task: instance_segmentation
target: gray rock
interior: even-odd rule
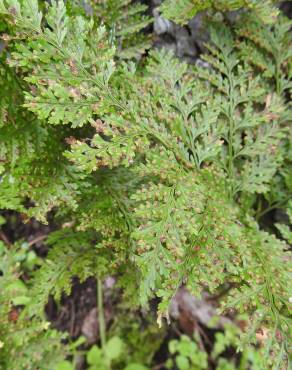
[[[192,41],[197,45],[202,52],[206,51],[205,43],[209,41],[209,35],[204,26],[203,17],[203,13],[199,13],[193,18],[189,21],[188,26],[190,30],[191,36]]]
[[[1,39],[0,41],[0,54],[4,49],[5,48],[5,44]]]
[[[197,59],[195,64],[200,67],[203,68],[209,69],[211,68],[209,63],[199,58]]]
[[[216,329],[222,329],[226,324],[230,324],[231,322],[229,319],[223,316],[219,316],[214,306],[213,306],[204,299],[199,299],[191,295],[185,287],[181,287],[172,299],[169,309],[169,313],[170,317],[181,322],[184,325],[187,332],[193,333],[196,326],[196,322],[200,322],[202,324],[206,326],[211,326]]]
[[[178,57],[196,57],[197,55],[197,49],[195,44],[193,40],[191,39],[189,34],[186,28],[179,28],[176,33],[177,47],[177,53]]]
[[[93,13],[93,9],[89,2],[87,1],[82,0],[82,5],[85,11],[88,16],[92,16],[94,12]]]
[[[151,1],[152,5],[153,6],[157,6],[161,5],[161,2],[163,1],[159,0],[153,0]]]
[[[166,19],[161,16],[157,7],[162,2],[160,1],[152,0],[151,4],[154,8],[152,10],[154,21],[153,29],[156,36],[155,47],[168,49],[174,51],[177,56],[187,61],[188,63],[195,64],[199,51],[205,51],[204,44],[208,41],[209,37],[204,27],[202,14],[197,14],[194,18],[190,20],[189,24],[185,26],[180,26]]]
[[[92,308],[85,318],[81,329],[82,334],[85,336],[89,344],[96,342],[99,333],[99,324],[97,319],[98,315],[97,308]]]
[[[275,213],[275,217],[276,221],[277,222],[289,225],[289,219],[288,215],[285,210],[281,209],[276,209]]]
[[[154,26],[154,32],[158,35],[159,35],[166,33],[171,33],[173,30],[173,26],[172,22],[160,16],[160,15],[157,9],[154,9],[153,11],[154,19],[154,23],[153,28]]]

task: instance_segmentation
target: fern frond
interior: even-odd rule
[[[139,151],[142,151],[149,146],[149,142],[147,139],[147,133],[142,130],[140,132],[134,129],[131,126],[129,122],[119,116],[114,116],[105,117],[105,122],[100,121],[92,122],[92,126],[96,129],[97,133],[91,138],[90,145],[84,142],[74,141],[71,146],[71,150],[66,153],[67,158],[77,165],[79,170],[89,172],[96,171],[98,168],[107,166],[110,168],[120,165],[129,166],[133,163],[135,156]]]
[[[257,0],[209,0],[205,1],[203,0],[166,0],[161,6],[160,8],[164,17],[180,24],[185,24],[200,11],[211,9],[222,11],[233,11],[242,8],[246,8],[252,12],[264,23],[274,23],[278,14],[278,9],[273,4],[272,0],[263,0],[265,1]]]
[[[0,279],[0,288],[2,293],[0,299],[0,312],[1,316],[0,329],[0,340],[2,345],[1,350],[0,367],[4,369],[10,368],[23,370],[26,369],[32,370],[36,368],[41,368],[45,370],[50,370],[56,367],[58,363],[65,358],[68,353],[68,349],[62,342],[68,335],[49,328],[49,323],[37,317],[29,320],[26,316],[22,317],[21,305],[28,304],[29,300],[29,283],[25,283],[21,278],[23,273],[19,259],[22,255],[18,243],[9,249],[0,242],[0,270],[1,274]],[[16,316],[11,323],[12,313],[16,313]]]
[[[289,32],[291,27],[291,21],[284,17],[280,17],[278,22],[274,26],[262,24],[256,17],[249,16],[251,17],[244,17],[242,22],[237,27],[237,33],[243,40],[239,44],[240,55],[249,63],[264,72],[263,76],[273,79],[276,89],[277,94],[282,94],[286,90],[291,89],[291,68],[289,68],[292,59],[291,46],[291,37]]]
[[[209,82],[212,91],[218,91],[221,95],[221,111],[219,120],[220,133],[219,137],[224,140],[228,148],[224,147],[221,153],[221,163],[225,163],[222,168],[226,170],[229,178],[234,178],[233,193],[243,190],[250,192],[265,192],[267,189],[266,185],[271,181],[282,160],[281,155],[276,158],[275,149],[283,137],[284,131],[279,122],[283,109],[283,103],[281,99],[270,94],[266,96],[265,85],[260,83],[259,78],[251,78],[253,72],[246,65],[242,65],[235,49],[235,45],[232,34],[221,26],[211,30],[213,45],[209,47],[210,55],[204,56],[205,60],[213,67],[213,71],[209,72],[203,69],[198,69],[199,77]],[[258,103],[267,105],[264,109],[258,112]],[[248,160],[249,152],[252,157],[252,161]]]
[[[283,238],[291,245],[292,243],[292,232],[291,228],[292,222],[292,201],[290,200],[288,204],[287,210],[287,214],[289,219],[289,224],[277,223],[276,226],[280,232]]]
[[[93,22],[80,17],[67,17],[64,3],[60,1],[51,6],[46,17],[47,26],[43,27],[38,20],[38,27],[27,15],[32,6],[28,3],[22,4],[22,8],[18,3],[13,13],[8,5],[1,11],[14,20],[20,33],[30,32],[35,38],[28,43],[18,43],[12,59],[10,66],[20,66],[24,69],[31,71],[30,76],[25,79],[35,86],[33,93],[26,93],[26,101],[25,106],[37,114],[40,119],[48,118],[51,123],[70,123],[74,126],[82,126],[94,113],[98,104],[104,105],[104,109],[111,105],[120,105],[113,95],[108,85],[109,80],[114,71],[114,64],[113,59],[114,49],[107,46],[105,39],[105,28],[101,27],[93,32]],[[95,49],[90,47],[93,41],[99,46]],[[35,9],[38,2],[33,2]]]
[[[50,294],[59,302],[63,293],[70,294],[72,285],[72,278],[75,276],[83,281],[90,276],[94,276],[97,270],[101,274],[105,274],[107,261],[105,256],[100,256],[93,243],[93,236],[90,232],[85,234],[81,232],[77,233],[70,229],[65,228],[50,235],[47,242],[51,247],[48,256],[41,267],[36,273],[34,277],[34,285],[30,291],[31,300],[26,309],[30,316],[39,315],[47,303]]]
[[[99,23],[104,23],[108,28],[112,42],[115,43],[118,51],[118,57],[122,59],[128,59],[137,58],[151,47],[151,38],[142,32],[151,22],[151,18],[146,14],[147,6],[143,4],[133,2],[132,0],[110,0],[105,2],[99,0],[92,3],[92,9],[94,14],[98,20]]]
[[[96,27],[93,21],[67,10],[63,1],[54,2],[42,16],[35,0],[26,1],[9,0],[0,2],[0,11],[12,25],[7,48],[10,65],[23,80],[20,84],[25,93],[25,106],[30,112],[18,107],[15,114],[12,102],[1,96],[2,119],[0,131],[5,134],[1,151],[1,205],[21,211],[44,222],[49,211],[56,223],[70,222],[70,228],[61,228],[49,237],[50,250],[41,267],[36,269],[25,313],[36,319],[40,317],[50,293],[59,301],[63,293],[70,294],[73,275],[83,280],[90,276],[104,275],[115,272],[122,275],[121,287],[126,288],[125,295],[137,302],[132,293],[139,284],[141,301],[145,303],[153,296],[162,297],[158,314],[165,313],[175,291],[183,283],[198,296],[202,290],[214,292],[226,285],[232,288],[223,308],[249,312],[251,324],[248,332],[252,336],[260,325],[265,325],[269,333],[280,330],[279,347],[284,348],[288,334],[289,293],[287,287],[289,263],[286,243],[261,230],[251,217],[254,205],[270,196],[273,202],[272,185],[279,180],[278,200],[285,201],[290,189],[288,136],[287,131],[288,114],[285,94],[289,93],[289,53],[283,51],[288,44],[287,25],[261,26],[270,37],[250,35],[222,24],[212,26],[209,53],[203,57],[209,68],[192,67],[180,62],[170,53],[163,50],[151,52],[139,68],[132,62],[121,61],[104,27]],[[249,49],[261,45],[256,54],[267,74],[259,76],[257,66],[249,62],[240,42],[244,39]],[[209,4],[218,9],[237,9],[246,4],[255,10],[264,2],[221,1]],[[118,14],[108,13],[109,22],[121,24],[126,20],[120,12],[130,2],[112,3]],[[110,30],[121,40],[129,40],[129,31],[139,29],[139,21],[124,29]],[[18,150],[11,150],[9,141],[18,126],[21,130],[16,139]],[[14,126],[7,117],[21,114],[21,121]],[[28,117],[32,117],[31,128],[36,134],[29,139]],[[22,157],[24,142],[28,143],[29,155]],[[18,106],[23,102],[22,90],[16,97]],[[142,8],[138,6],[131,15],[140,14]],[[33,143],[41,136],[40,147]],[[252,18],[253,11],[242,14]],[[103,2],[101,8],[106,9],[107,4]]]

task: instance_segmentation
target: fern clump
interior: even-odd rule
[[[1,22],[6,26],[6,43],[0,66],[1,91],[0,208],[21,212],[28,219],[34,218],[43,223],[53,220],[56,229],[47,237],[48,255],[30,274],[27,300],[21,309],[22,320],[43,320],[44,308],[51,294],[59,302],[63,293],[70,295],[73,277],[78,276],[81,282],[91,276],[101,279],[114,273],[129,307],[146,306],[153,297],[159,297],[158,321],[168,317],[168,306],[178,288],[185,284],[193,294],[198,296],[204,291],[213,294],[229,290],[220,303],[221,312],[246,314],[247,322],[241,341],[242,349],[256,341],[257,335],[264,330],[267,338],[264,342],[266,352],[265,367],[288,363],[291,298],[289,287],[291,264],[288,244],[291,238],[288,225],[276,225],[284,237],[261,228],[259,222],[264,213],[275,208],[283,208],[291,195],[291,177],[289,172],[291,144],[287,98],[291,89],[290,21],[277,17],[271,2],[245,1],[191,2],[197,11],[211,6],[217,10],[248,8],[232,26],[213,20],[210,24],[210,42],[203,58],[207,67],[191,66],[176,59],[170,52],[153,50],[139,62],[133,61],[148,47],[143,38],[133,38],[130,31],[139,31],[148,24],[149,19],[137,16],[146,9],[138,4],[131,8],[128,1],[93,2],[93,17],[82,16],[76,8],[56,0],[41,12],[37,1],[1,0],[0,5]],[[179,21],[185,20],[183,7],[190,5],[188,1],[166,2],[161,7],[175,6]],[[129,7],[129,27],[122,27],[128,19],[122,11]],[[5,285],[6,271],[4,265],[0,279]],[[8,280],[15,279],[8,268]]]

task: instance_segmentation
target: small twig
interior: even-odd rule
[[[106,333],[105,320],[103,306],[103,297],[102,280],[99,278],[97,278],[97,296],[98,312],[99,328],[100,334],[101,346],[103,349],[106,343]]]
[[[203,342],[202,337],[208,345],[212,346],[212,344],[209,338],[205,332],[204,331],[198,323],[196,326],[196,327],[199,334],[199,340],[200,344],[203,348],[200,349],[204,349],[202,350],[206,351],[206,349]]]
[[[75,320],[75,311],[74,302],[72,299],[71,304],[71,312],[70,327],[69,331],[71,336],[75,335],[74,334]]]
[[[41,235],[35,238],[29,242],[28,241],[28,246],[30,247],[35,244],[47,238],[48,235],[46,233],[45,235]]]

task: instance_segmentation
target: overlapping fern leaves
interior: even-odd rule
[[[274,5],[272,0],[265,0],[264,1],[258,0],[166,0],[161,6],[160,8],[164,17],[180,24],[184,24],[186,23],[199,12],[208,10],[225,12],[226,11],[235,11],[243,8],[246,12],[250,10],[264,23],[274,23],[278,13],[278,9]]]
[[[104,2],[105,1],[96,0],[91,2],[92,10],[93,14],[96,16],[99,23],[104,23],[107,27],[109,34],[110,41],[116,44],[118,49],[118,57],[124,59],[139,58],[141,54],[151,47],[151,41],[149,36],[143,31],[150,24],[151,18],[146,14],[147,6],[138,2],[134,2],[131,0],[112,0]]]
[[[39,312],[43,312],[43,306],[35,317],[31,318],[29,324],[26,319],[21,319],[21,308],[30,301],[29,292],[31,287],[29,283],[25,283],[22,279],[23,268],[22,264],[23,260],[23,255],[20,251],[21,245],[14,244],[10,249],[0,241],[0,255],[1,259],[0,264],[1,275],[0,282],[1,295],[0,300],[0,312],[1,316],[0,329],[0,340],[1,346],[0,369],[31,369],[40,368],[48,370],[55,368],[56,364],[61,361],[68,352],[62,341],[67,335],[56,330],[49,328],[50,323],[40,317]]]
[[[70,222],[71,227],[52,235],[50,241],[53,246],[47,260],[36,274],[33,299],[26,312],[37,317],[51,292],[59,299],[62,291],[70,292],[71,276],[78,275],[81,279],[114,271],[123,275],[124,287],[135,276],[139,279],[140,299],[144,304],[155,294],[161,297],[160,314],[165,314],[171,297],[181,284],[185,284],[197,295],[203,289],[214,292],[225,284],[233,288],[221,309],[231,308],[250,314],[250,329],[247,336],[264,327],[272,344],[268,349],[277,363],[276,351],[283,357],[288,345],[289,327],[289,260],[286,243],[259,229],[250,208],[257,203],[259,193],[270,198],[275,178],[285,176],[284,165],[287,161],[287,115],[285,97],[290,88],[289,75],[291,56],[287,51],[289,22],[281,21],[272,29],[261,23],[262,31],[257,38],[243,26],[233,32],[222,24],[212,26],[209,53],[204,58],[209,65],[207,69],[191,68],[165,51],[153,51],[147,59],[145,69],[115,58],[116,48],[109,42],[105,27],[96,27],[94,21],[75,15],[69,16],[63,1],[53,2],[44,16],[38,11],[37,1],[1,0],[0,11],[11,23],[11,38],[7,46],[11,48],[9,64],[24,80],[25,100],[23,114],[32,118],[35,135],[40,135],[40,150],[33,146],[31,158],[13,160],[8,148],[3,154],[1,189],[4,193],[4,207],[19,210],[44,221],[49,210],[57,210],[56,220]],[[7,118],[0,130],[11,130]],[[288,196],[287,185],[282,181],[283,192]],[[15,200],[12,205],[8,201],[10,191]],[[248,50],[253,50],[256,56],[251,60]],[[8,132],[4,141],[7,148],[10,137]],[[272,35],[273,43],[268,43],[266,35]],[[27,197],[33,206],[24,207]],[[258,68],[264,69],[264,74],[258,74]]]

